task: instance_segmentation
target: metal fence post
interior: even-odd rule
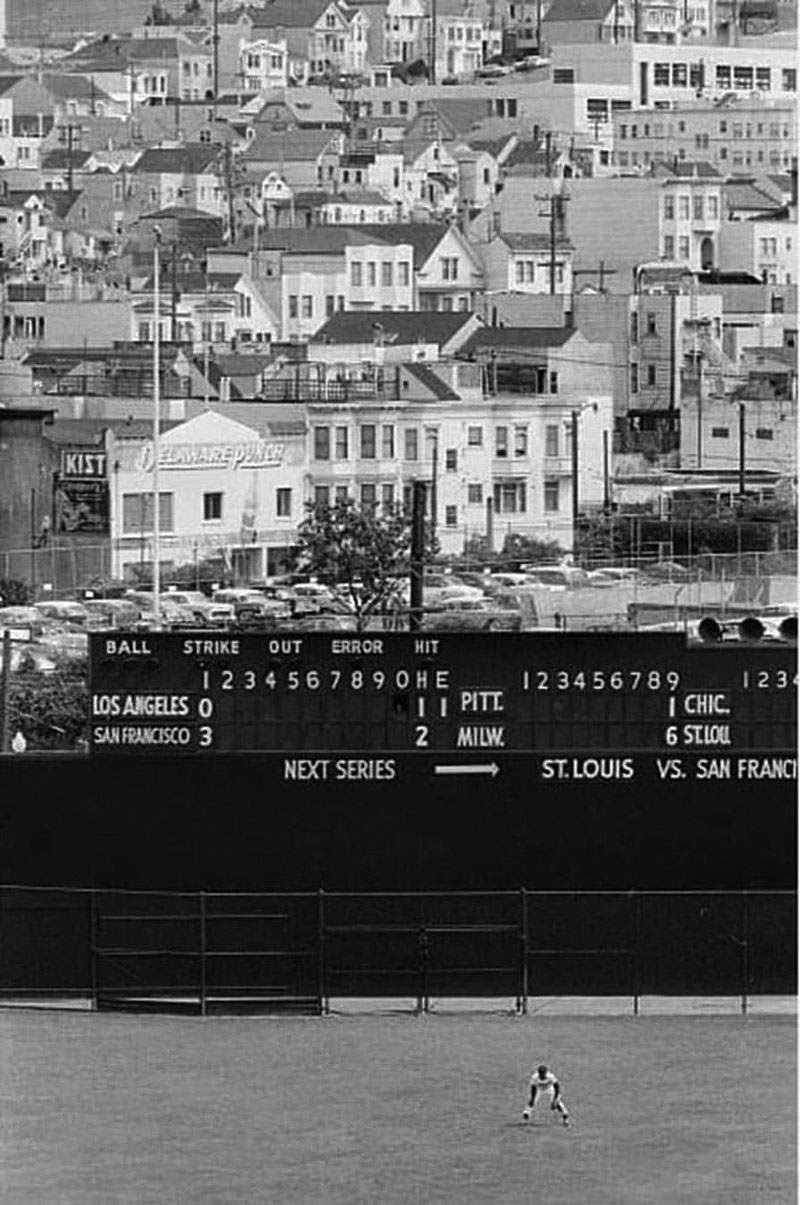
[[[521,928],[520,932],[521,946],[521,994],[518,1003],[518,1011],[523,1015],[527,1015],[528,1009],[529,982],[528,977],[528,902],[526,889],[522,887],[520,891],[521,907]]]
[[[745,888],[742,893],[742,938],[741,947],[742,951],[741,968],[742,981],[741,986],[741,1015],[746,1017],[748,1009],[749,952],[749,918],[748,893]]]
[[[638,1016],[640,1011],[641,985],[641,896],[638,891],[633,891],[634,917],[634,993],[633,1008],[634,1016]]]
[[[418,968],[419,976],[417,1006],[416,1010],[419,1016],[429,1011],[428,982],[428,968],[429,950],[424,897],[420,897],[420,928],[418,938],[418,953],[419,959]]]
[[[324,901],[324,889],[318,889],[318,989],[321,1011],[326,1016],[330,1014],[330,1002],[327,979],[326,938],[326,927]]]
[[[199,893],[200,951],[200,980],[199,984],[200,998],[200,1014],[205,1018],[207,1011],[207,967],[206,962],[207,944],[206,921],[206,892],[201,889]]]
[[[93,1010],[98,1010],[98,995],[97,940],[97,906],[95,889],[91,889],[90,896],[90,1005]]]

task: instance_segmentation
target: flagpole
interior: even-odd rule
[[[159,496],[160,442],[160,412],[161,408],[160,385],[160,253],[161,231],[157,225],[154,229],[155,240],[153,254],[154,286],[153,376],[153,432],[152,436],[153,450],[152,488],[153,530],[153,571],[152,576],[153,598],[153,614],[156,625],[160,625],[161,611],[160,599],[161,589],[160,558],[160,500]]]

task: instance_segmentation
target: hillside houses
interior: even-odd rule
[[[138,385],[129,391],[131,421],[141,421],[153,382],[142,373],[158,334],[177,422],[213,404],[299,406],[295,474],[281,530],[293,531],[306,502],[347,493],[369,505],[403,500],[415,475],[441,471],[437,518],[443,544],[455,555],[468,539],[502,543],[520,532],[573,543],[576,495],[582,514],[607,505],[602,486],[624,498],[658,497],[660,474],[729,465],[735,437],[720,435],[726,407],[753,406],[748,430],[759,471],[790,474],[795,453],[784,450],[796,407],[797,288],[796,55],[779,34],[732,36],[713,4],[680,11],[673,0],[560,0],[532,3],[438,0],[435,21],[423,0],[277,0],[269,4],[219,3],[215,32],[212,6],[165,14],[170,23],[100,33],[87,31],[62,51],[4,67],[0,80],[0,285],[4,357],[24,374],[26,356],[54,357],[36,384],[69,407],[74,421],[121,421],[100,364],[136,363]],[[565,430],[576,421],[586,424],[577,481]],[[276,560],[259,544],[258,564]]]

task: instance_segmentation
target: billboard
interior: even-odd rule
[[[56,534],[92,533],[98,535],[108,535],[110,528],[109,491],[107,476],[107,452],[95,447],[69,447],[61,449],[58,475],[54,484],[53,503],[54,507],[53,526]]]

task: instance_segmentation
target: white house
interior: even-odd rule
[[[241,40],[239,54],[239,75],[243,90],[261,92],[274,88],[284,87],[288,85],[289,71],[288,67],[289,61],[286,39],[274,39],[260,38],[251,41]]]
[[[161,568],[215,555],[221,556],[240,578],[262,579],[269,570],[270,550],[284,550],[294,542],[296,527],[303,517],[305,457],[305,425],[299,408],[273,408],[272,419],[248,426],[212,408],[162,434],[159,473]],[[153,511],[152,507],[153,447],[151,440],[117,438],[108,458],[118,466],[112,487],[111,532],[114,577],[130,577],[133,567],[152,564]],[[254,416],[265,408],[250,406]]]

